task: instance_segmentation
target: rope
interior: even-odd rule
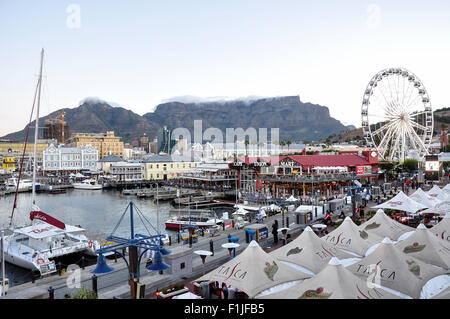
[[[10,219],[10,225],[8,225],[12,228],[14,211],[17,206],[17,199],[20,182],[21,177],[23,168],[23,163],[26,150],[26,147],[28,142],[29,132],[35,105],[38,89],[37,89],[41,84],[41,79],[39,79],[37,84],[33,101],[32,110],[30,116],[29,122],[27,126],[27,130],[22,157],[19,171],[19,175],[18,177],[16,190],[14,200],[12,211]],[[34,129],[38,129],[37,127]]]
[[[130,204],[128,204],[118,223],[116,225],[114,229],[111,233],[110,236],[112,236],[115,232],[119,226],[123,219],[128,209],[129,205]]]

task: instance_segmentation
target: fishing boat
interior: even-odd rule
[[[32,224],[24,227],[15,227],[13,224],[13,219],[20,182],[21,170],[20,170],[16,185],[16,194],[10,219],[9,229],[7,229],[4,244],[4,259],[10,263],[30,270],[39,272],[42,276],[56,271],[55,258],[61,257],[70,254],[80,252],[86,253],[92,255],[96,255],[95,251],[100,248],[100,244],[96,241],[89,240],[85,235],[85,230],[80,227],[69,225],[64,223],[41,211],[36,204],[36,165],[33,165],[33,171],[31,205],[31,210],[29,217]],[[38,85],[36,89],[37,99],[34,144],[34,159],[37,159],[37,143],[38,137],[40,97],[42,77],[42,69],[44,50],[41,51],[41,64]],[[26,148],[31,120],[30,116],[25,143]]]
[[[85,179],[84,181],[72,183],[72,186],[76,189],[95,190],[101,190],[103,187],[103,185],[98,183],[97,180],[93,179]]]
[[[218,218],[214,212],[209,210],[178,209],[169,211],[169,215],[175,214],[171,217],[165,222],[165,226],[167,230],[179,230],[186,226],[195,226],[201,228],[208,228],[223,224],[223,220]]]

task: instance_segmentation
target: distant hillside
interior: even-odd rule
[[[280,140],[302,141],[307,140],[319,140],[332,134],[336,134],[349,129],[337,120],[331,117],[327,107],[314,104],[301,102],[298,96],[257,99],[253,101],[240,101],[197,103],[189,103],[171,102],[158,105],[154,112],[147,113],[142,116],[121,107],[113,107],[105,102],[97,101],[87,101],[78,107],[70,109],[66,108],[56,111],[42,118],[39,126],[42,127],[44,119],[54,119],[62,110],[66,112],[65,118],[70,127],[71,133],[80,132],[97,133],[95,132],[115,131],[116,136],[121,136],[124,141],[128,141],[145,133],[152,138],[157,135],[160,129],[165,125],[171,130],[180,127],[189,129],[193,137],[193,126],[194,120],[202,120],[203,131],[211,127],[220,129],[225,137],[227,128],[241,128],[245,130],[249,128],[267,128],[269,134],[271,128],[279,128]],[[25,137],[25,128],[21,131],[9,134],[1,138],[23,141]]]

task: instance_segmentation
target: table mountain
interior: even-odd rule
[[[125,141],[129,142],[132,138],[137,137],[145,133],[152,138],[157,135],[161,128],[165,125],[171,129],[182,127],[189,129],[193,138],[193,126],[194,120],[202,120],[203,131],[210,127],[221,129],[225,138],[226,128],[267,128],[269,133],[271,128],[280,128],[280,140],[302,141],[307,140],[317,140],[348,129],[339,121],[331,117],[327,107],[314,104],[301,102],[298,96],[290,96],[286,97],[266,98],[250,101],[239,100],[224,102],[192,103],[170,102],[161,104],[157,106],[154,112],[147,113],[142,116],[121,107],[112,107],[108,103],[100,101],[85,101],[78,107],[71,109],[64,108],[39,119],[41,128],[45,119],[54,119],[63,109],[66,113],[65,118],[70,127],[70,132],[104,132],[112,130]],[[24,130],[6,135],[1,138],[21,141],[25,139],[25,128]],[[32,133],[29,141],[33,140]]]

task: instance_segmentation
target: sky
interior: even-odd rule
[[[38,75],[41,47],[45,50],[43,91],[41,102],[41,117],[62,107],[75,108],[86,98],[94,97],[131,110],[141,115],[152,111],[161,102],[185,98],[204,100],[298,95],[302,101],[327,106],[331,115],[347,125],[361,126],[360,108],[364,91],[371,78],[381,70],[393,67],[404,67],[416,74],[428,90],[433,110],[449,106],[448,79],[450,72],[450,1],[401,1],[338,0],[334,1],[268,0],[176,0],[156,1],[121,0],[53,1],[0,0],[0,136],[23,129],[28,122]]]

